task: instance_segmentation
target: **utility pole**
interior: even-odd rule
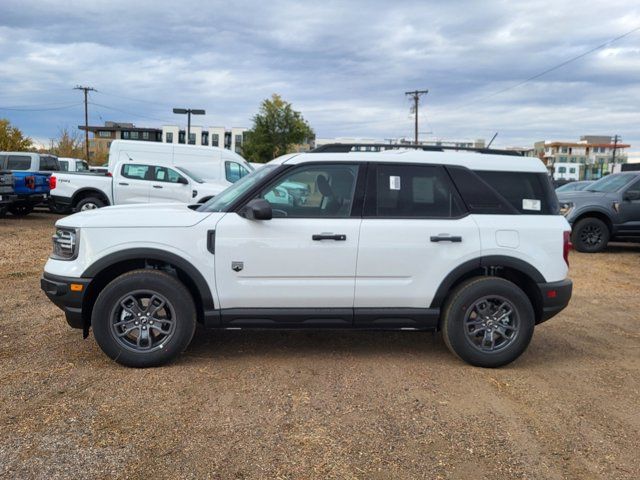
[[[616,152],[619,136],[616,134],[614,137],[614,145],[612,155],[612,164],[615,165],[615,162]]]
[[[77,85],[74,89],[79,90],[83,90],[84,94],[84,102],[85,124],[85,152],[86,156],[85,160],[89,163],[89,142],[88,119],[88,91],[98,91],[91,87],[81,86]]]
[[[414,90],[416,91],[405,92],[405,95],[411,97],[414,103],[413,109],[415,114],[415,145],[418,145],[418,114],[419,100],[421,96],[428,93],[428,90]]]

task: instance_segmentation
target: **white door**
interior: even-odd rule
[[[151,167],[149,165],[125,163],[121,165],[120,170],[114,180],[114,205],[126,204],[148,203],[150,186],[149,176]]]
[[[189,181],[182,175],[175,170],[171,168],[159,166],[152,166],[151,179],[150,197],[149,201],[153,203],[165,203],[169,202],[188,203],[192,201],[192,188]]]
[[[364,218],[361,226],[356,281],[355,308],[406,308],[425,309],[430,306],[439,285],[456,266],[480,256],[480,239],[478,227],[471,216],[464,215],[462,204],[449,179],[445,170],[440,166],[382,164],[370,167]]]
[[[215,268],[218,293],[225,323],[224,309],[279,309],[286,318],[286,309],[302,309],[315,312],[328,312],[327,321],[333,321],[330,309],[340,310],[336,316],[350,323],[353,305],[358,238],[361,218],[351,215],[359,166],[343,164],[308,164],[293,167],[256,196],[272,203],[274,218],[270,220],[248,220],[235,213],[227,213],[216,226],[215,243]],[[283,185],[287,182],[302,182],[309,186],[310,194],[303,206],[293,202],[293,196],[286,194]],[[295,316],[294,321],[306,322],[304,316]]]

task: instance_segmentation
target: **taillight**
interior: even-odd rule
[[[25,179],[25,186],[30,189],[35,189],[35,177],[33,176],[26,176]]]
[[[572,244],[570,238],[571,231],[564,231],[563,234],[563,257],[567,265],[568,267],[569,265],[569,253],[572,248]]]
[[[57,184],[57,178],[53,175],[49,177],[49,186],[50,190],[52,190],[56,188]]]

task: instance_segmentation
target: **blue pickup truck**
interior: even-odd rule
[[[22,152],[0,152],[0,170],[12,172],[13,178],[13,197],[11,201],[5,208],[15,216],[24,216],[30,214],[36,205],[48,202],[51,186],[51,173],[60,170],[57,158],[51,155]]]

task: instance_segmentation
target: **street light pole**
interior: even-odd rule
[[[177,108],[173,108],[173,114],[186,114],[188,118],[187,133],[186,144],[188,145],[190,142],[191,115],[204,115],[206,114],[205,110],[201,109],[193,109]]]

